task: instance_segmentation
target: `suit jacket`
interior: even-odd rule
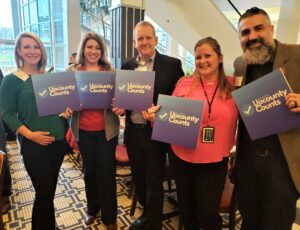
[[[0,116],[0,150],[2,151],[6,151],[6,134],[2,118]],[[3,79],[3,75],[1,69],[0,70],[0,86],[1,84]]]
[[[171,95],[175,87],[177,82],[184,74],[182,69],[181,62],[179,59],[160,54],[157,50],[154,61],[153,70],[155,73],[155,81],[154,88],[153,103],[155,104],[157,103],[158,95],[159,94]],[[130,70],[134,70],[138,65],[136,61],[136,57],[126,60],[122,65],[122,69]],[[130,118],[131,111],[126,111],[126,127],[125,134],[126,136],[126,131],[132,122]]]
[[[286,77],[294,93],[300,93],[300,45],[283,44],[277,41],[277,49],[274,62],[273,69],[283,68],[285,72]],[[286,159],[292,179],[299,193],[300,191],[300,128],[298,128],[287,131],[277,134]],[[234,65],[235,69],[234,76],[238,77],[242,86],[243,84],[244,86],[246,77],[248,77],[243,74],[247,73],[247,66],[241,57],[236,59]],[[300,113],[299,116],[300,119]],[[238,147],[237,150],[238,153]]]
[[[1,69],[0,70],[0,86],[4,77]]]

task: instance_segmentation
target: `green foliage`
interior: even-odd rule
[[[188,69],[188,68],[184,70],[185,74],[185,76],[187,76],[192,75],[194,71],[190,69]]]
[[[106,14],[110,13],[109,12],[109,8],[111,5],[111,1],[109,0],[80,0],[80,5],[82,12],[86,13],[90,15],[92,14],[92,10],[95,8],[100,8]]]

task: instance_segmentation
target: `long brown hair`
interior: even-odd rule
[[[41,53],[41,58],[37,65],[38,69],[40,73],[44,73],[47,61],[47,56],[45,48],[39,37],[35,34],[30,32],[26,32],[19,34],[16,40],[15,45],[14,51],[15,61],[16,64],[19,69],[22,69],[24,62],[23,58],[19,55],[18,51],[19,51],[21,46],[21,42],[22,38],[30,38],[34,40],[39,46]]]
[[[98,62],[98,65],[102,66],[106,70],[108,71],[113,70],[113,69],[107,57],[106,47],[105,47],[104,43],[98,34],[94,32],[87,32],[82,39],[79,46],[78,50],[77,54],[78,53],[76,60],[76,65],[80,65],[84,66],[85,64],[84,50],[87,42],[89,40],[95,40],[99,45],[101,53],[101,57]]]
[[[223,62],[220,62],[219,65],[219,77],[218,75],[219,83],[219,87],[221,94],[221,98],[224,93],[225,95],[225,99],[227,99],[231,97],[231,92],[233,89],[231,85],[228,81],[224,70]],[[194,51],[196,51],[196,49],[204,44],[207,44],[211,46],[214,51],[219,56],[217,57],[222,57],[221,47],[220,46],[216,39],[215,39],[211,37],[207,37],[198,41],[195,46]],[[198,73],[197,73],[195,69],[195,75],[197,76]]]

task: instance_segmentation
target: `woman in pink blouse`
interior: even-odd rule
[[[226,77],[223,66],[223,56],[221,52],[220,46],[216,40],[210,37],[199,40],[195,47],[195,65],[196,69],[193,75],[184,77],[179,80],[172,96],[188,98],[205,101],[203,117],[196,149],[191,149],[172,144],[172,150],[169,156],[172,169],[174,173],[177,189],[178,202],[180,211],[180,217],[183,222],[185,230],[201,229],[206,230],[222,230],[222,222],[219,213],[219,205],[227,173],[227,165],[230,150],[234,144],[236,125],[238,116],[238,112],[231,94],[234,82],[232,77]],[[158,109],[158,106],[150,108],[149,113]]]

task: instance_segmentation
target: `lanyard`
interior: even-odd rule
[[[200,76],[200,81],[203,88],[203,90],[205,94],[207,100],[208,106],[208,121],[210,120],[211,114],[211,110],[212,104],[218,88],[219,86],[219,82],[217,85],[213,95],[211,101],[209,101],[207,93],[204,87],[203,81],[202,80]]]

